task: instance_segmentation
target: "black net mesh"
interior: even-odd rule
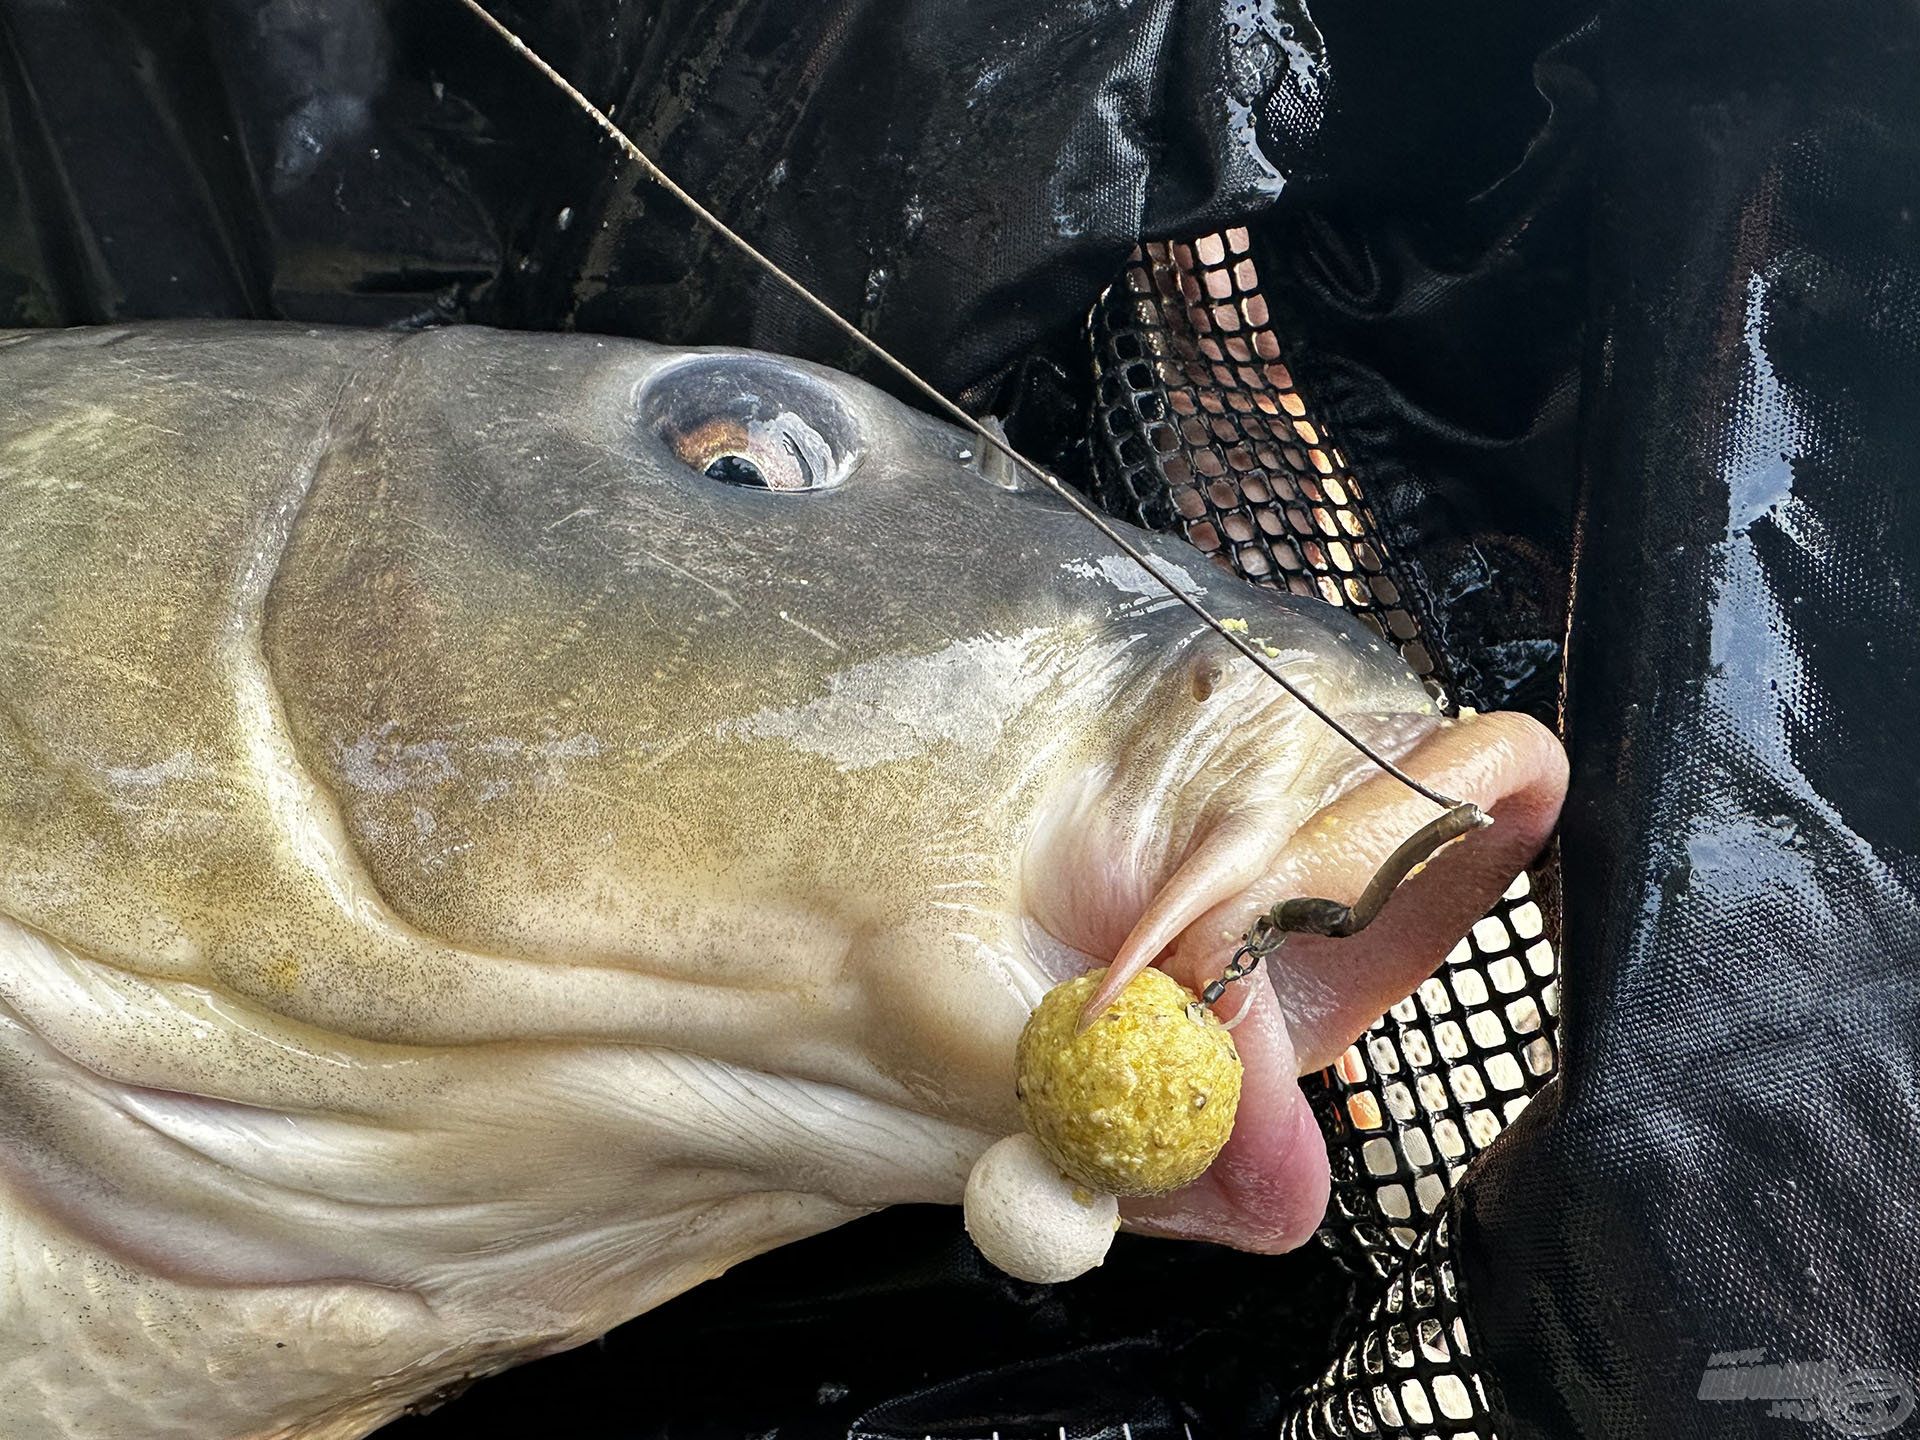
[[[1558,959],[1540,899],[1544,876],[1521,876],[1420,989],[1383,1016],[1308,1090],[1328,1140],[1335,1190],[1322,1237],[1362,1277],[1361,1306],[1332,1363],[1285,1417],[1285,1436],[1489,1436],[1486,1398],[1470,1357],[1451,1248],[1448,1200],[1464,1167],[1516,1117],[1556,1068]],[[1243,577],[1343,606],[1394,643],[1444,706],[1452,704],[1445,658],[1426,642],[1422,606],[1383,548],[1362,487],[1328,427],[1297,387],[1260,286],[1247,231],[1235,229],[1139,250],[1092,317],[1098,391],[1094,419],[1099,497],[1109,508],[1151,527],[1175,531]]]

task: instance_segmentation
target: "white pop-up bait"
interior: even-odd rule
[[[1100,1264],[1108,1253],[1118,1224],[1118,1201],[1113,1195],[1095,1193],[1065,1176],[1031,1134],[1013,1134],[991,1146],[974,1165],[965,1190],[964,1217],[967,1231],[982,1255],[998,1268],[1015,1278],[1040,1283],[1058,1283],[1075,1278]]]

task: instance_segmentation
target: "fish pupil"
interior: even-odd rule
[[[762,488],[769,488],[769,482],[759,466],[749,458],[735,454],[723,454],[709,462],[704,472],[708,478],[729,484]]]

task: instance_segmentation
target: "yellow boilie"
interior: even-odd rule
[[[1148,969],[1131,981],[1112,1004],[1083,1034],[1078,1029],[1080,1014],[1105,973],[1099,970],[1060,984],[1044,997],[1024,1027],[1017,1049],[1017,1093],[1027,1127],[1062,1173],[1092,1190],[1122,1196],[1156,1195],[1178,1189],[1197,1179],[1213,1161],[1231,1133],[1241,1089],[1242,1067],[1230,1032],[1181,985],[1159,970]]]

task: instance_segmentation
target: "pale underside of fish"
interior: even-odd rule
[[[1131,948],[1196,986],[1215,976],[1253,915],[1292,894],[1349,899],[1433,806],[1364,762],[1064,507],[996,483],[966,437],[840,375],[764,356],[462,329],[414,334],[195,324],[0,336],[0,1431],[10,1439],[358,1435],[464,1378],[583,1341],[756,1253],[898,1201],[956,1202],[973,1159],[1016,1128],[1013,1040],[1052,983]],[[1188,1192],[1126,1207],[1130,1226],[1270,1251],[1302,1243],[1325,1207],[1328,1160],[1297,1083],[1426,974],[1544,841],[1565,779],[1550,735],[1512,715],[1444,721],[1388,647],[1332,609],[1243,586],[1174,543],[1140,536],[1174,575],[1273,649],[1287,675],[1420,777],[1487,810],[1497,823],[1446,851],[1353,940],[1299,939],[1230,996],[1248,1087],[1228,1150]]]

